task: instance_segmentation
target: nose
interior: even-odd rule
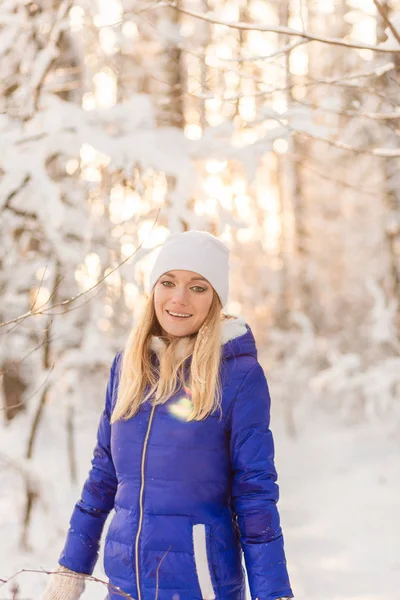
[[[172,304],[174,304],[186,306],[188,302],[187,294],[187,290],[183,287],[177,286],[174,291],[174,293],[172,299]]]

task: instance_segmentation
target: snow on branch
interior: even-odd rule
[[[63,32],[67,29],[68,25],[67,17],[70,9],[73,3],[72,0],[63,0],[59,5],[55,19],[50,31],[47,45],[39,51],[33,63],[32,73],[24,91],[26,104],[25,109],[26,116],[31,116],[36,108],[39,100],[40,91],[44,80],[54,60],[58,57],[59,53],[58,43]]]

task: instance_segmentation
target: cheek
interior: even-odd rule
[[[198,311],[202,316],[204,318],[206,317],[210,309],[212,303],[213,295],[214,294],[208,294],[199,298],[198,307]]]
[[[162,307],[165,302],[165,300],[164,296],[165,296],[163,288],[156,288],[154,295],[154,306],[156,314],[157,315],[162,311]]]

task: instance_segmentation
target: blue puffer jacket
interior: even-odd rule
[[[219,411],[202,421],[186,422],[185,417],[189,401],[183,389],[164,404],[153,407],[147,401],[133,418],[110,425],[109,419],[115,402],[121,353],[117,354],[112,365],[91,468],[80,499],[73,512],[66,542],[58,563],[76,572],[92,574],[98,555],[100,537],[108,512],[115,510],[105,541],[104,568],[110,583],[137,600],[245,600],[244,575],[241,558],[243,549],[252,600],[271,600],[292,595],[286,565],[282,533],[277,509],[278,491],[273,439],[269,426],[270,400],[266,379],[258,361],[254,338],[249,327],[239,318],[223,323],[221,379],[223,387],[221,420]],[[120,600],[121,596],[111,588],[106,600]]]

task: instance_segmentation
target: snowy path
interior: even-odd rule
[[[370,426],[345,429],[331,423],[326,418],[314,421],[295,442],[285,438],[276,428],[276,449],[281,491],[280,509],[285,538],[285,543],[293,590],[298,600],[400,600],[400,440],[390,439]]]

